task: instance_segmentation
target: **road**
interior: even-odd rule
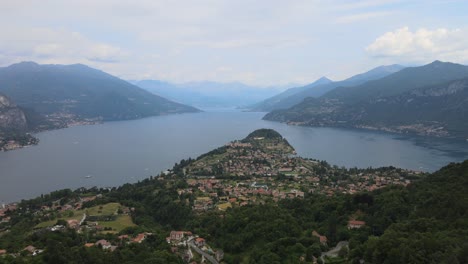
[[[348,241],[340,241],[335,247],[328,251],[321,254],[321,257],[320,257],[323,263],[325,263],[324,257],[326,256],[329,257],[337,257],[339,252],[341,249],[342,248],[346,246],[347,247],[349,243]]]
[[[219,262],[213,257],[207,253],[203,251],[194,244],[193,241],[189,241],[188,243],[189,247],[190,247],[196,251],[198,253],[204,256],[206,260],[210,261],[213,264],[219,264]]]
[[[80,227],[82,225],[86,218],[86,213],[84,213],[82,218],[80,222],[79,223]]]

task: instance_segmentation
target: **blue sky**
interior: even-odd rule
[[[421,65],[437,59],[468,64],[468,1],[419,1],[375,0],[371,1],[305,0],[276,1],[224,0],[171,1],[167,0],[123,1],[114,0],[26,1],[19,0],[0,3],[0,67],[24,60],[60,64],[83,63],[126,79],[157,79],[175,82],[206,80],[225,82],[237,81],[262,86],[296,83],[309,83],[323,75],[337,81],[377,66],[396,63],[407,65]]]

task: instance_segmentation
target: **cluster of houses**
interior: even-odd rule
[[[410,184],[410,180],[393,170],[376,170],[371,172],[349,175],[345,175],[338,180],[333,178],[335,169],[331,169],[329,172],[318,175],[304,175],[287,177],[287,180],[278,180],[277,178],[269,177],[253,176],[247,179],[237,181],[230,179],[218,179],[213,176],[209,177],[194,177],[187,179],[188,188],[178,190],[179,195],[188,194],[194,196],[193,210],[200,212],[218,208],[217,209],[224,210],[233,206],[244,206],[250,204],[260,203],[266,198],[270,198],[276,201],[283,199],[304,198],[306,193],[321,194],[331,196],[338,194],[353,194],[365,191],[371,191],[391,185],[400,185],[405,186]],[[411,175],[416,174],[416,172],[404,171],[404,175]]]
[[[289,189],[291,187],[281,183],[279,187],[275,184],[266,184],[256,182],[254,177],[254,179],[241,182],[234,182],[226,180],[214,179],[188,179],[187,181],[190,188],[180,189],[178,191],[179,195],[186,194],[196,195],[193,206],[193,211],[206,211],[210,209],[216,208],[224,210],[227,204],[230,205],[226,207],[239,206],[243,206],[260,202],[266,197],[271,197],[277,201],[281,199],[294,198],[304,198],[304,192],[296,189]],[[290,190],[280,190],[285,188]]]
[[[311,188],[311,192],[320,193],[330,196],[332,196],[338,193],[345,194],[353,194],[365,191],[373,191],[391,185],[397,185],[406,186],[412,182],[410,180],[398,174],[390,172],[375,172],[366,174],[360,173],[360,174],[351,176],[344,180],[339,180],[332,182],[328,182],[328,184],[324,184],[322,183],[330,178],[325,176],[314,184],[315,188]],[[416,175],[416,172],[407,171],[406,173]]]
[[[220,160],[204,159],[196,162],[187,169],[187,173],[198,175],[208,173],[218,175],[245,176],[252,175],[275,176],[281,173],[288,173],[293,171],[292,167],[295,159],[288,156],[293,153],[293,149],[282,141],[269,142],[271,141],[265,141],[264,146],[259,147],[255,147],[250,143],[246,143],[235,141],[226,145],[226,151],[222,156]],[[213,166],[217,167],[221,166],[222,170],[214,171]]]
[[[10,222],[11,218],[9,215],[9,212],[12,212],[16,210],[17,209],[17,205],[16,203],[6,204],[8,205],[3,204],[1,205],[0,210],[0,224],[2,223],[6,223]]]
[[[207,244],[205,239],[196,235],[189,231],[171,231],[169,235],[166,239],[167,243],[171,244],[171,250],[173,253],[178,255],[186,261],[191,263],[193,262],[189,262],[194,258],[193,249],[198,253],[202,255],[202,259],[206,255],[214,258],[218,261],[222,260],[224,256],[224,252],[221,250],[214,250]]]
[[[35,256],[42,253],[45,250],[41,249],[38,249],[35,247],[31,245],[29,245],[23,249],[22,252],[23,253],[28,255]],[[8,255],[10,255],[14,257],[18,256],[21,253],[10,253],[3,249],[0,249],[0,257]]]
[[[147,233],[140,233],[135,236],[136,237],[132,237],[129,235],[122,235],[118,236],[118,242],[115,246],[109,241],[105,239],[102,239],[97,241],[93,243],[85,243],[84,246],[87,247],[98,247],[103,249],[104,250],[114,251],[116,249],[120,246],[126,244],[137,243],[141,243],[149,236],[154,235],[151,233],[145,232]]]
[[[178,194],[187,193],[194,194],[198,197],[192,208],[196,211],[205,211],[212,208],[216,208],[219,203],[223,204],[223,209],[229,201],[232,205],[245,205],[256,201],[258,196],[269,196],[276,200],[291,198],[302,198],[306,192],[331,196],[337,194],[352,194],[364,191],[371,191],[391,185],[407,185],[411,182],[405,175],[415,175],[419,173],[413,171],[397,169],[389,170],[361,170],[357,172],[351,172],[345,169],[334,166],[328,166],[314,160],[305,159],[291,155],[294,150],[288,145],[281,141],[272,142],[265,140],[260,140],[254,144],[237,141],[232,142],[226,145],[226,151],[202,158],[184,168],[188,178],[189,188],[180,190]],[[216,179],[217,176],[244,176],[241,181]],[[236,203],[232,203],[229,199],[236,198]],[[285,177],[271,177],[281,175]],[[281,178],[286,180],[277,180]]]
[[[0,139],[0,151],[7,151],[17,149],[22,147],[22,145],[18,142],[14,140],[6,140]]]
[[[56,200],[52,202],[48,205],[42,205],[41,208],[33,213],[36,216],[38,216],[44,219],[53,218],[55,213],[64,213],[68,211],[77,210],[82,209],[83,203],[89,202],[99,198],[102,198],[102,194],[86,197],[79,197],[75,199],[72,199],[65,204],[61,204],[61,199]]]

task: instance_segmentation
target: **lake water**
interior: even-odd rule
[[[37,134],[40,141],[39,145],[13,151],[0,153],[0,202],[9,202],[32,197],[58,189],[100,186],[116,186],[129,182],[135,182],[170,168],[177,162],[184,158],[195,157],[235,139],[242,139],[255,129],[262,128],[273,128],[282,134],[295,148],[299,155],[327,161],[332,164],[349,167],[374,167],[391,165],[404,168],[429,171],[433,171],[453,161],[461,161],[468,158],[468,142],[425,138],[407,138],[391,134],[344,129],[299,127],[261,120],[265,113],[252,113],[229,111],[210,112],[156,117],[130,121],[112,122],[99,125],[74,127],[60,130],[50,131]]]

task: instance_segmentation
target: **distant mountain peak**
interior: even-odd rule
[[[39,64],[35,62],[31,61],[24,61],[14,64],[11,65],[21,65],[28,66],[26,65],[34,66],[38,66]]]
[[[312,83],[307,86],[315,86],[327,84],[332,83],[333,81],[324,76],[322,76],[322,77],[318,79]]]
[[[386,72],[393,72],[391,73],[397,72],[406,67],[398,64],[393,64],[391,65],[382,65],[372,69],[367,72],[368,73]]]
[[[54,64],[39,65],[33,62],[23,62],[0,69],[0,91],[16,102],[22,107],[32,109],[43,115],[68,113],[82,119],[115,120],[135,119],[150,116],[175,113],[197,112],[198,109],[174,102],[148,92],[116,77],[97,69],[81,64],[64,65]],[[43,100],[37,100],[29,95],[34,94]]]
[[[322,77],[315,81],[314,83],[317,84],[325,84],[333,82],[333,81],[325,76],[322,76]]]
[[[34,68],[39,66],[40,65],[32,61],[24,61],[22,62],[16,63],[9,66],[11,68]]]
[[[437,69],[442,67],[447,68],[451,68],[453,69],[458,68],[461,66],[463,67],[464,65],[456,63],[450,62],[446,62],[438,60],[436,60],[432,62],[421,67],[422,69],[433,68],[433,69],[437,68]]]
[[[87,68],[92,68],[87,65],[79,63],[75,63],[77,64],[74,64],[68,65],[72,67]]]

